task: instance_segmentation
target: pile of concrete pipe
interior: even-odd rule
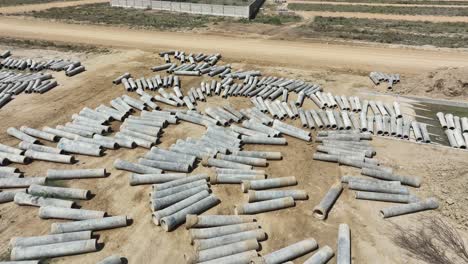
[[[21,70],[40,71],[48,69],[55,71],[65,71],[67,76],[72,76],[85,70],[84,66],[82,66],[80,61],[74,61],[59,59],[54,59],[47,61],[37,61],[33,59],[27,58],[20,58],[16,59],[10,56],[11,54],[5,53],[6,57],[4,57],[4,60],[0,61],[0,68],[12,69]]]
[[[468,144],[468,117],[463,117],[455,116],[451,113],[445,114],[439,111],[436,115],[439,121],[441,126],[445,131],[449,143],[451,147],[455,148],[466,149]]]
[[[194,246],[193,252],[184,254],[187,263],[207,263],[211,264],[218,263],[231,264],[235,263],[248,264],[253,259],[259,256],[257,251],[261,249],[259,242],[267,240],[267,236],[265,232],[252,216],[218,215],[186,215],[186,227],[189,231],[191,242]]]
[[[149,194],[150,198],[150,206],[152,213],[152,217],[154,224],[160,226],[166,231],[172,231],[187,221],[187,215],[198,215],[217,205],[221,202],[216,196],[212,194],[208,182],[209,178],[207,174],[197,174],[195,175],[189,175],[185,177],[180,177],[168,178],[163,182],[153,184],[151,193]]]
[[[368,75],[371,80],[375,85],[379,85],[381,81],[382,82],[387,82],[387,87],[388,89],[392,89],[394,84],[396,84],[400,82],[400,74],[388,74],[380,72],[372,72]]]

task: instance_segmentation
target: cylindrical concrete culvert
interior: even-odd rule
[[[431,210],[436,209],[439,207],[439,203],[436,198],[431,197],[421,201],[407,204],[399,205],[382,209],[381,211],[380,209],[380,215],[384,218],[388,218],[401,215],[407,214],[414,213],[426,210]]]
[[[281,249],[257,258],[253,259],[251,263],[258,264],[262,263],[263,264],[280,264],[297,258],[313,251],[319,247],[317,243],[314,238],[309,238],[296,243]]]
[[[318,205],[314,207],[313,211],[313,215],[317,218],[322,220],[326,219],[331,208],[341,193],[343,188],[341,183],[335,183],[329,190],[327,193]]]
[[[241,205],[237,205],[235,209],[235,213],[239,215],[246,214],[254,214],[283,209],[284,209],[295,206],[295,202],[293,198],[291,197],[284,197],[286,198],[281,198],[251,203]]]
[[[15,261],[24,260],[30,260],[48,258],[58,257],[72,255],[88,253],[97,251],[97,243],[96,239],[90,239],[88,240],[83,240],[66,242],[53,244],[33,246],[27,247],[16,247],[12,249],[10,258]]]

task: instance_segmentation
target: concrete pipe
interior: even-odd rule
[[[214,248],[202,250],[185,257],[187,258],[187,262],[193,264],[198,263],[202,263],[206,261],[218,259],[224,257],[229,256],[243,252],[247,252],[253,250],[259,250],[260,246],[255,238],[250,240],[242,241]]]
[[[325,111],[328,122],[329,123],[331,128],[337,128],[337,123],[335,119],[335,117],[333,113],[333,111],[329,110],[327,110]]]
[[[462,117],[460,121],[461,121],[462,130],[464,133],[468,132],[468,117]]]
[[[21,178],[7,177],[5,178],[0,178],[0,187],[1,189],[8,188],[26,188],[33,184],[45,184],[47,178],[43,177],[27,177]]]
[[[70,222],[52,223],[51,228],[51,234],[67,233],[72,232],[84,231],[88,230],[95,231],[103,230],[127,226],[127,221],[128,221],[126,216],[115,216],[111,217],[108,217]]]
[[[133,140],[123,137],[117,138],[119,137],[116,137],[111,140],[113,140],[121,147],[129,148],[132,149],[136,147],[138,145]],[[103,140],[101,139],[96,137],[100,135],[94,135],[94,138],[96,138],[100,140]]]
[[[455,137],[455,133],[451,130],[447,129],[446,131],[445,129],[445,133],[449,142],[449,144],[451,147],[458,148],[459,146]]]
[[[89,190],[73,188],[59,187],[45,186],[34,184],[28,187],[28,193],[33,195],[47,197],[52,198],[75,199],[83,200],[87,200],[91,198],[91,193]]]
[[[19,205],[26,205],[39,207],[46,206],[51,206],[68,208],[72,208],[75,204],[75,202],[73,201],[64,200],[52,198],[45,198],[41,196],[36,196],[28,194],[21,192],[17,192],[19,193],[16,193],[14,198],[14,202]]]
[[[58,129],[69,133],[70,133],[74,135],[72,139],[76,138],[77,136],[90,137],[91,137],[96,133],[89,130],[84,130],[80,128],[68,126],[63,126],[59,125],[55,127]]]
[[[421,141],[423,138],[420,128],[420,126],[418,122],[414,121],[413,122],[412,120],[411,125],[414,135],[416,141]]]
[[[132,174],[130,177],[129,182],[131,186],[150,184],[153,184],[162,183],[178,179],[185,178],[187,174],[183,173],[176,173],[172,174]]]
[[[89,144],[84,144],[80,142],[74,141],[69,141],[65,142],[63,141],[59,143],[58,143],[57,147],[66,151],[66,152],[92,156],[101,157],[104,153],[104,151],[97,146]]]
[[[0,171],[0,176],[1,178],[8,177],[14,177],[18,178],[23,176],[23,174],[22,173],[18,173],[6,172]]]
[[[134,163],[119,159],[116,159],[114,163],[114,168],[121,170],[129,171],[131,172],[143,174],[158,174],[162,172],[162,170],[155,168]]]
[[[383,193],[400,194],[409,194],[409,192],[407,188],[402,186],[392,186],[384,183],[378,182],[370,182],[354,181],[350,181],[348,184],[348,188],[352,190]]]
[[[151,209],[154,211],[160,210],[172,205],[189,197],[200,192],[206,190],[207,192],[210,188],[206,185],[201,185],[189,189],[166,196],[152,199],[151,202]]]
[[[95,145],[101,148],[112,149],[116,149],[118,148],[118,144],[114,141],[102,140],[98,140],[94,138],[76,137],[75,141],[87,143],[94,145]]]
[[[213,158],[203,158],[201,164],[204,166],[216,167],[223,168],[242,169],[252,169],[252,166],[235,162],[223,160],[221,160]]]
[[[332,248],[326,245],[327,246],[322,247],[313,255],[304,262],[304,264],[326,264],[334,255]]]
[[[251,203],[241,205],[237,205],[235,209],[235,213],[239,215],[248,214],[254,214],[283,209],[284,209],[295,206],[295,202],[293,198],[291,197],[284,197],[286,198],[281,198]]]
[[[314,153],[313,155],[313,159],[316,160],[330,162],[338,162],[339,156],[335,155],[331,155],[322,153]]]
[[[346,224],[340,224],[339,227],[338,231],[337,252],[337,264],[350,264],[351,262],[351,246],[350,229],[348,225]]]
[[[262,158],[249,157],[232,155],[226,155],[218,153],[216,156],[217,160],[218,159],[235,162],[237,163],[241,163],[254,166],[265,167],[268,165],[267,160]]]
[[[451,114],[446,114],[445,117],[447,125],[448,128],[452,130],[456,128],[455,127],[454,116]]]
[[[19,192],[24,192],[26,191],[22,189],[20,190],[2,191],[0,193],[0,204],[14,201],[14,196]]]
[[[47,179],[54,180],[66,180],[75,179],[96,178],[101,178],[106,177],[106,169],[89,169],[67,170],[56,170],[50,169],[48,170],[47,171]]]
[[[121,129],[120,133],[129,137],[137,138],[142,139],[151,143],[156,143],[158,140],[158,136],[151,136],[144,133],[133,131],[137,129],[122,128]]]
[[[377,101],[376,104],[378,111],[382,116],[388,116],[389,114],[386,109],[382,101]],[[373,113],[376,114],[378,113]]]
[[[406,194],[383,193],[371,192],[361,191],[357,191],[356,193],[355,191],[355,198],[358,199],[364,200],[379,201],[383,202],[402,203],[410,203],[418,201],[418,198],[414,196]]]
[[[210,239],[232,234],[248,231],[254,230],[258,230],[260,227],[258,223],[254,222],[247,222],[245,223],[233,224],[207,228],[195,229],[190,229],[190,239],[192,244],[195,240],[206,239]],[[240,218],[245,217],[244,219],[250,219],[245,216],[236,216]],[[185,219],[188,220],[190,219]]]
[[[126,263],[128,262],[124,262],[121,257],[116,255],[112,255],[112,256],[107,257],[104,259],[98,262],[97,264],[121,264]]]
[[[438,112],[436,115],[443,129],[447,129],[448,127],[447,120],[446,122],[445,116],[442,112]]]
[[[329,190],[327,193],[318,205],[314,207],[313,211],[313,215],[317,218],[321,220],[325,220],[326,219],[331,208],[341,193],[343,188],[341,183],[335,183]]]
[[[29,158],[25,156],[8,153],[2,152],[0,152],[0,158],[5,159],[9,162],[13,163],[26,164],[30,162],[30,160]]]
[[[258,241],[262,241],[266,240],[266,234],[263,230],[259,229],[250,230],[223,235],[205,239],[195,239],[193,242],[196,251],[204,250],[234,243],[238,242],[243,241],[254,239]]]
[[[166,157],[178,160],[185,160],[189,163],[193,164],[195,162],[196,158],[196,156],[184,154],[163,149],[155,147],[154,147],[149,151],[151,151],[150,153],[159,155],[160,156],[166,156]]]
[[[367,130],[370,134],[374,134],[374,116],[370,117],[368,117],[367,120]]]
[[[279,190],[257,191],[249,190],[248,193],[248,201],[249,203],[268,200],[276,199],[280,198],[291,197],[295,200],[306,200],[308,199],[308,195],[306,191],[300,190]]]
[[[201,179],[176,186],[166,189],[160,190],[156,190],[150,193],[150,195],[151,199],[155,199],[162,198],[168,196],[197,187],[203,186],[207,186],[208,184],[207,180],[203,179]],[[177,179],[180,180],[184,180],[182,179]],[[152,186],[156,186],[158,185],[154,185]]]
[[[195,203],[200,201],[205,198],[210,196],[210,193],[206,190],[204,190],[187,198],[172,205],[161,210],[155,211],[152,215],[152,219],[155,225],[160,225],[160,219],[167,216],[174,214]]]
[[[388,218],[396,216],[398,216],[406,214],[414,213],[426,210],[431,210],[436,209],[440,206],[436,198],[431,197],[421,201],[413,203],[406,204],[385,208],[380,211],[380,215],[384,218]]]
[[[63,152],[63,150],[46,146],[36,144],[32,144],[27,142],[21,141],[18,145],[19,148],[26,151],[27,150],[31,150],[41,152],[43,152],[55,154],[62,154]]]
[[[341,115],[343,122],[344,127],[346,130],[350,130],[352,127],[352,123],[348,113],[349,112],[343,111],[342,110]]]
[[[10,241],[10,247],[14,248],[15,247],[28,247],[42,245],[54,244],[68,242],[72,241],[87,240],[92,238],[92,231],[82,231],[80,232],[76,232],[60,234],[48,235],[41,236],[23,237],[13,237]]]
[[[279,136],[280,132],[277,130],[259,123],[258,123],[251,121],[247,121],[247,120],[242,122],[242,125],[247,128],[269,135],[270,137],[274,137]]]
[[[119,132],[115,134],[115,138],[118,139],[123,139],[136,143],[136,145],[145,148],[150,149],[155,143],[141,138],[128,135],[129,134],[128,132],[124,134]]]
[[[266,174],[264,170],[250,170],[232,169],[226,169],[216,168],[215,171],[218,174],[232,174],[251,175],[264,175]]]
[[[422,123],[420,123],[419,126],[422,136],[423,141],[426,143],[431,143],[431,141],[429,133],[427,129],[427,125]]]
[[[318,245],[316,241],[312,238],[309,238],[296,243],[258,258],[253,259],[251,263],[258,264],[279,264],[284,263],[290,260],[293,260],[309,253],[317,249]]]
[[[58,207],[48,206],[41,206],[39,210],[39,217],[43,219],[56,219],[79,220],[83,220],[101,218],[105,217],[107,215],[106,212],[100,211],[90,210],[78,209]]]
[[[276,119],[273,123],[273,128],[279,131],[284,134],[301,139],[305,141],[309,141],[311,140],[310,133],[290,125],[288,125],[277,120]]]
[[[216,196],[211,195],[181,210],[171,215],[164,217],[160,219],[160,223],[165,231],[171,231],[184,222],[185,222],[186,215],[191,214],[199,214],[217,205],[220,201]]]
[[[1,172],[8,173],[17,173],[20,171],[16,168],[12,167],[0,167],[0,174]]]
[[[247,193],[249,189],[250,190],[260,190],[267,189],[284,187],[296,185],[297,183],[295,176],[291,176],[289,177],[283,177],[260,180],[243,181],[241,185],[241,188],[242,192]]]
[[[141,158],[137,160],[139,164],[152,167],[161,169],[162,170],[174,171],[181,172],[188,172],[191,170],[191,166],[189,164],[178,162],[173,162],[159,161],[142,158]]]
[[[157,185],[153,185],[153,189],[156,191],[159,191],[171,188],[185,184],[192,182],[194,182],[200,180],[208,180],[209,178],[207,174],[199,174],[195,175],[192,175],[185,178],[176,180],[161,184]]]
[[[30,149],[25,152],[25,156],[32,159],[37,160],[49,161],[53,162],[69,164],[70,164],[76,161],[75,160],[73,156],[67,155],[58,154],[35,151]]]
[[[65,138],[72,140],[77,136],[76,134],[65,131],[58,129],[56,129],[48,127],[43,127],[43,131],[53,134],[57,135],[58,137]]]
[[[265,175],[251,175],[253,174],[247,175],[227,174],[219,174],[215,175],[210,176],[210,183],[213,184],[238,184],[242,183],[242,181],[250,180],[254,180],[265,179]]]
[[[276,152],[256,151],[232,151],[231,154],[238,156],[251,157],[264,159],[271,160],[280,160],[282,159],[282,155],[281,152]]]
[[[378,135],[380,135],[384,134],[384,120],[382,116],[382,115],[379,114],[374,116],[375,124],[375,131],[376,131]]]
[[[197,228],[202,228],[215,227],[247,223],[256,221],[254,217],[246,216],[224,215],[204,215],[200,216],[194,215],[187,215],[186,220],[186,229]],[[205,233],[202,230],[201,233]]]
[[[59,257],[80,254],[88,253],[97,251],[97,243],[96,239],[91,239],[87,240],[83,240],[66,242],[54,244],[42,245],[27,247],[16,247],[12,249],[10,256],[11,260],[30,260],[48,258]]]
[[[6,132],[11,136],[12,136],[22,141],[24,141],[30,143],[39,143],[38,139],[35,138],[13,127],[9,127]]]
[[[113,80],[113,84],[119,84],[121,83],[123,79],[127,79],[131,77],[131,74],[127,72],[125,73]]]
[[[19,149],[9,146],[1,144],[0,145],[0,152],[8,153],[17,155],[21,155],[25,152],[23,150]]]
[[[20,131],[32,137],[39,138],[49,141],[53,142],[57,141],[57,136],[46,132],[31,128],[25,126],[21,126],[20,129]],[[27,142],[30,143],[32,142]]]
[[[303,128],[304,126],[304,128],[308,126],[307,120],[303,109],[301,108],[297,111],[299,112],[299,116],[302,126]]]
[[[405,176],[393,174],[393,173],[388,171],[377,169],[367,168],[363,168],[361,172],[364,175],[369,176],[383,180],[392,181],[400,181],[402,184],[407,185],[414,187],[420,187],[422,181],[421,178],[417,177]]]

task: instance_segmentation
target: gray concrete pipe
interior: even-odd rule
[[[254,214],[283,209],[295,206],[295,202],[293,198],[291,197],[284,197],[286,198],[281,198],[251,203],[240,205],[236,205],[235,212],[235,213],[239,215],[248,214]]]
[[[388,116],[389,114],[384,106],[382,101],[378,101],[377,100],[376,105],[379,111],[382,116]]]
[[[188,172],[191,170],[191,166],[187,163],[173,162],[159,161],[142,158],[140,158],[137,163],[147,166],[158,168],[162,170],[174,171],[181,172]]]
[[[207,174],[195,174],[197,175],[192,175],[187,177],[183,179],[176,180],[161,184],[157,185],[153,185],[153,189],[156,191],[159,191],[175,187],[181,185],[200,180],[208,180],[209,178]]]
[[[100,169],[84,169],[64,170],[48,169],[47,172],[47,179],[56,180],[80,179],[91,178],[99,178],[106,177],[106,169],[102,168]]]
[[[73,135],[73,139],[77,137],[75,136],[91,137],[96,133],[87,130],[83,130],[74,128],[67,126],[58,125],[57,127],[56,125],[56,129],[64,131],[69,133]],[[62,137],[62,139],[64,138],[66,137]]]
[[[16,168],[12,167],[0,167],[0,172],[15,173],[19,172],[20,171]]]
[[[330,125],[331,128],[337,128],[337,123],[335,119],[335,117],[333,113],[334,112],[330,110],[326,110],[325,112],[326,114],[327,120]]]
[[[308,199],[308,195],[306,191],[300,190],[275,190],[261,191],[257,191],[249,190],[248,193],[248,201],[249,203],[268,200],[276,199],[280,198],[291,197],[295,200],[306,200]]]
[[[65,138],[73,140],[77,135],[76,134],[61,130],[60,129],[56,129],[48,127],[43,127],[43,131],[53,134],[57,135],[58,137]]]
[[[352,190],[383,193],[402,194],[409,194],[409,192],[407,188],[402,186],[392,186],[384,183],[378,182],[372,182],[354,181],[350,181],[348,184],[348,188]]]
[[[18,149],[14,147],[9,146],[1,144],[0,145],[0,152],[8,153],[18,155],[22,155],[24,152],[24,150]]]
[[[288,261],[293,260],[309,253],[317,249],[318,245],[314,238],[309,238],[293,244],[258,258],[253,259],[251,263],[258,264],[279,264],[284,263]]]
[[[28,157],[20,155],[12,154],[10,153],[0,152],[0,158],[5,159],[12,163],[26,164],[30,162],[30,160]]]
[[[379,114],[374,116],[375,122],[375,130],[379,136],[385,133],[385,129],[384,118]]]
[[[86,200],[91,199],[91,193],[89,190],[73,188],[57,187],[37,185],[38,184],[33,184],[29,186],[28,191],[29,194],[51,198],[73,199]]]
[[[355,199],[367,200],[384,202],[401,203],[411,203],[416,202],[420,199],[412,195],[408,194],[404,194],[384,193],[371,192],[363,191],[359,191],[355,192]]]
[[[36,138],[40,138],[45,140],[53,142],[57,141],[57,136],[46,132],[31,128],[25,126],[21,126],[20,129],[20,131],[26,134]],[[29,142],[27,143],[32,143],[30,142]]]
[[[280,160],[282,159],[282,155],[281,152],[277,152],[257,151],[247,151],[243,150],[245,151],[235,151],[231,152],[232,155],[258,158],[270,160]]]
[[[97,146],[96,147],[92,147],[96,145],[87,145],[89,144],[84,145],[83,143],[75,141],[61,141],[61,142],[57,144],[57,147],[64,150],[69,153],[74,153],[78,154],[85,155],[100,157],[104,154],[104,151]]]
[[[160,161],[173,162],[188,164],[191,167],[193,167],[196,160],[196,157],[192,156],[189,156],[192,158],[188,158],[179,156],[168,156],[165,154],[158,154],[151,152],[147,152],[144,156],[144,158],[156,161]]]
[[[189,197],[202,191],[209,191],[209,187],[205,184],[188,189],[169,195],[162,197],[152,198],[150,202],[151,204],[151,209],[154,211],[160,210],[170,206]]]
[[[14,177],[18,178],[23,176],[23,174],[21,173],[16,173],[6,172],[0,171],[0,178],[9,177]]]
[[[297,181],[295,177],[296,176],[288,176],[290,177],[269,178],[271,179],[257,180],[243,181],[241,185],[241,188],[242,192],[247,193],[249,189],[250,190],[262,190],[267,189],[284,187],[297,185]]]
[[[206,239],[210,239],[232,234],[253,230],[257,230],[261,227],[258,223],[247,220],[255,219],[253,217],[243,216],[236,216],[240,219],[246,219],[247,222],[242,222],[237,224],[233,224],[214,227],[205,228],[197,229],[190,229],[190,239],[192,244],[195,240]]]
[[[436,209],[440,206],[436,198],[431,197],[421,201],[407,204],[399,205],[382,209],[381,211],[380,209],[380,215],[384,218],[388,218],[401,215],[414,213],[426,210],[431,210]]]
[[[18,190],[4,191],[0,191],[0,204],[14,201],[14,196],[19,192],[25,192],[25,190],[24,189],[20,189]]]
[[[422,123],[420,123],[419,126],[422,136],[423,141],[426,143],[431,143],[431,141],[429,133],[427,129],[427,125]]]
[[[127,79],[131,77],[131,74],[127,72],[125,73],[113,80],[113,84],[119,84],[121,83],[123,79]]]
[[[367,122],[367,130],[370,134],[374,134],[374,118],[375,118],[373,115],[372,117],[368,117]]]
[[[234,243],[209,249],[202,250],[185,257],[187,258],[187,262],[192,264],[199,263],[204,263],[202,262],[213,260],[232,255],[253,250],[259,250],[260,246],[256,239],[250,239],[252,240],[247,240]]]
[[[304,264],[326,264],[334,255],[332,248],[326,245],[326,246],[321,247],[318,251],[304,262]]]
[[[58,207],[71,208],[75,205],[75,201],[64,200],[52,198],[47,198],[40,196],[36,196],[21,192],[17,192],[19,193],[16,193],[14,198],[14,202],[19,205],[26,205],[39,207],[44,206],[53,206]]]
[[[76,232],[60,234],[48,235],[41,236],[21,237],[15,237],[11,238],[9,244],[11,248],[18,247],[28,247],[42,245],[54,244],[66,242],[83,240],[87,240],[92,238],[92,231],[82,231],[80,232]]]
[[[187,215],[186,220],[186,229],[197,228],[204,228],[224,226],[245,223],[254,222],[256,218],[248,216],[223,215],[204,215],[200,216],[194,215]]]
[[[342,184],[340,183],[335,183],[328,191],[324,197],[318,205],[314,207],[313,211],[313,215],[317,218],[321,220],[325,220],[327,218],[328,214],[328,213],[335,202],[337,200],[343,189]]]
[[[277,130],[273,128],[266,126],[262,124],[251,121],[246,120],[242,122],[242,126],[259,132],[268,134],[271,137],[275,137],[280,135],[280,131]]]
[[[10,257],[13,260],[30,260],[48,258],[59,257],[80,254],[88,253],[97,251],[97,243],[96,239],[91,239],[87,240],[82,240],[66,242],[54,244],[42,245],[27,247],[16,247],[12,249]]]
[[[156,225],[160,225],[160,219],[167,216],[174,214],[195,203],[200,201],[205,198],[210,196],[210,193],[206,190],[204,190],[200,192],[191,196],[172,205],[161,210],[155,211],[152,214],[152,219],[154,224]]]
[[[49,206],[41,206],[39,210],[39,217],[43,219],[56,219],[79,220],[84,220],[100,218],[106,217],[107,213],[102,211],[89,210],[79,209],[68,208]]]
[[[349,130],[352,128],[352,124],[350,118],[348,114],[348,112],[344,111],[343,112],[342,110],[341,115],[343,121],[344,129]]]
[[[113,217],[108,217],[70,222],[52,223],[51,226],[51,234],[67,233],[71,232],[84,231],[88,230],[95,231],[103,230],[127,226],[127,221],[128,221],[126,216],[111,216]]]
[[[164,217],[160,219],[160,223],[165,231],[171,231],[181,224],[185,222],[186,218],[186,215],[191,214],[199,214],[217,205],[220,201],[216,196],[211,195],[171,215]]]
[[[202,239],[198,239],[192,240],[196,251],[204,250],[212,248],[218,248],[216,247],[227,245],[238,242],[253,239],[260,241],[266,240],[266,234],[263,230],[256,228],[254,229],[222,235],[217,236],[209,238]]]
[[[162,155],[172,158],[182,160],[180,159],[185,160],[190,163],[194,163],[196,159],[196,156],[192,155],[184,154],[168,150],[162,149],[157,147],[153,147],[150,151],[155,154]]]
[[[447,114],[446,113],[445,117],[447,125],[448,128],[452,130],[455,129],[455,126],[453,114],[449,114],[451,113]]]
[[[204,166],[216,167],[223,168],[242,169],[252,169],[252,166],[235,162],[223,160],[221,160],[213,158],[203,158],[201,164]]]
[[[303,109],[301,108],[297,111],[299,111],[299,116],[302,126],[303,128],[304,126],[304,128],[308,126],[308,123]]]
[[[186,173],[176,173],[172,174],[132,174],[130,177],[129,182],[131,186],[150,184],[153,184],[162,183],[186,177]]]
[[[43,152],[55,154],[62,154],[63,152],[63,150],[51,147],[36,144],[32,144],[27,142],[21,141],[18,145],[19,148],[25,151],[27,150],[31,150],[41,152]]]
[[[339,227],[338,231],[337,252],[337,264],[351,264],[351,246],[350,229],[348,225],[346,224],[340,224]]]
[[[119,132],[115,134],[115,138],[118,139],[122,139],[136,143],[136,145],[145,148],[150,149],[154,144],[153,142],[145,140],[141,138],[134,137],[127,134],[121,133]]]
[[[258,255],[257,251],[255,250],[249,250],[251,251],[247,251],[227,256],[207,261],[201,262],[198,263],[201,264],[215,264],[219,263],[228,264],[249,264],[251,259],[257,257]]]
[[[45,184],[47,178],[43,177],[27,177],[21,178],[7,177],[5,178],[0,178],[0,187],[1,189],[8,188],[26,188],[33,184]]]
[[[276,119],[273,123],[273,128],[279,131],[284,134],[306,141],[310,141],[311,140],[310,133],[290,125],[281,122],[277,120]]]
[[[241,175],[235,174],[219,174],[215,175],[210,176],[210,183],[213,184],[239,184],[246,180],[254,180],[265,179],[266,175],[255,175],[251,174],[245,175],[239,174]]]
[[[134,131],[138,129],[134,128],[131,128],[125,127],[123,128],[121,128],[120,133],[127,136],[141,139],[147,141],[151,143],[156,143],[158,140],[158,136],[151,136],[145,133]]]
[[[35,143],[39,143],[39,140],[29,135],[28,135],[21,131],[13,127],[9,127],[6,132],[11,136],[12,136],[22,141],[35,144]]]
[[[134,163],[119,159],[118,159],[114,161],[114,168],[121,170],[129,171],[131,172],[143,174],[158,174],[162,172],[162,170],[160,169],[155,168]]]
[[[52,153],[41,152],[29,149],[25,152],[25,156],[32,159],[37,160],[49,161],[53,162],[69,164],[74,163],[75,161],[74,157],[69,155],[56,154]]]
[[[216,168],[215,171],[218,174],[232,174],[251,175],[264,175],[266,174],[264,170],[252,170],[234,169],[230,169]]]
[[[100,147],[102,148],[111,149],[117,149],[119,146],[117,142],[113,141],[103,140],[99,140],[95,138],[76,137],[75,140],[79,142],[89,143]]]
[[[260,167],[266,167],[268,164],[266,159],[260,158],[249,157],[232,155],[226,155],[218,153],[216,156],[217,159],[239,163],[255,166]]]
[[[197,180],[189,182],[169,188],[161,190],[154,190],[150,193],[150,197],[152,200],[155,199],[161,198],[175,194],[190,189],[201,186],[205,186],[209,184],[208,183],[207,180],[203,179],[199,179],[201,180]],[[185,180],[182,178],[180,179],[176,179],[179,180]],[[155,187],[153,186],[158,186],[158,184],[156,184],[152,186]],[[159,184],[163,184],[165,183],[161,183]]]
[[[116,255],[112,255],[112,256],[107,257],[104,259],[98,262],[97,264],[121,264],[126,263],[128,262],[124,262],[121,257]]]
[[[109,138],[109,139],[114,141],[120,146],[118,147],[123,147],[132,149],[138,146],[137,145],[133,140],[123,137],[117,138],[119,137],[115,137],[113,138]],[[103,136],[101,139],[100,135],[94,135],[93,138],[95,138],[99,140],[105,140]]]
[[[369,176],[380,179],[390,181],[399,181],[403,184],[408,185],[414,187],[420,187],[422,179],[418,177],[413,177],[407,176],[397,175],[390,172],[377,169],[367,168],[363,168],[361,172],[364,175]]]
[[[240,134],[248,136],[261,136],[268,137],[268,134],[254,130],[242,127],[240,127],[236,125],[231,125],[230,128],[233,131]]]
[[[462,117],[460,121],[461,121],[462,130],[464,133],[468,132],[468,117]]]

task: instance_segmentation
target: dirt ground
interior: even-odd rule
[[[336,250],[337,228],[339,223],[348,223],[351,229],[353,263],[424,263],[409,256],[392,242],[393,223],[404,226],[416,223],[413,216],[404,216],[389,220],[381,219],[377,211],[388,204],[355,200],[352,192],[345,190],[333,208],[326,221],[319,221],[312,216],[312,209],[321,199],[331,185],[343,175],[358,174],[357,170],[312,160],[312,155],[315,151],[316,143],[307,143],[287,136],[288,146],[246,146],[247,150],[281,151],[284,158],[280,161],[271,161],[266,169],[269,177],[296,176],[299,184],[293,188],[306,190],[310,197],[308,201],[299,201],[294,208],[257,215],[258,222],[270,237],[262,245],[262,255],[308,237],[314,237],[321,246],[328,245]],[[77,156],[79,163],[72,165],[62,165],[38,161],[26,166],[18,166],[28,176],[44,176],[48,168],[88,168],[105,167],[112,174],[106,179],[78,180],[56,183],[60,185],[89,189],[96,195],[92,200],[78,202],[83,208],[107,211],[110,215],[127,215],[135,221],[129,227],[97,232],[104,247],[97,253],[55,259],[50,263],[95,263],[101,259],[112,254],[124,255],[131,263],[184,263],[184,254],[193,250],[189,244],[188,231],[182,226],[175,231],[167,233],[152,224],[148,205],[150,186],[130,187],[128,183],[129,173],[113,169],[112,164],[115,159],[120,158],[133,161],[145,153],[147,149],[138,148],[106,151],[106,156],[99,158]],[[37,128],[67,123],[73,114],[80,111],[84,106],[95,107],[125,93],[123,87],[111,85],[111,80],[123,72],[130,72],[136,76],[153,74],[148,68],[161,62],[156,48],[149,50],[148,44],[141,44],[147,51],[135,49],[117,50],[111,53],[102,55],[64,54],[79,57],[87,68],[86,72],[71,78],[64,77],[62,73],[54,73],[61,85],[46,94],[20,95],[0,111],[0,119],[3,127],[26,125]],[[435,196],[441,201],[440,210],[420,213],[420,217],[441,217],[458,228],[466,238],[467,221],[466,185],[468,162],[468,152],[391,140],[376,138],[372,143],[377,149],[377,158],[400,173],[421,176],[424,180],[422,187],[412,192],[421,197]],[[340,71],[328,69],[314,62],[311,67],[304,66],[298,61],[294,66],[278,57],[269,57],[270,68],[265,67],[255,58],[245,56],[240,59],[231,60],[234,54],[239,54],[235,47],[218,45],[218,51],[223,54],[226,47],[228,58],[222,62],[231,63],[237,69],[259,68],[267,74],[303,79],[320,84],[328,91],[345,94],[353,94],[370,89],[368,78],[359,74],[357,69],[364,71],[368,64],[363,63],[361,68],[350,67],[345,63]],[[40,220],[37,208],[8,204],[0,204],[0,259],[8,259],[8,242],[11,237],[47,234],[54,220]],[[242,194],[238,185],[214,185],[213,192],[222,200],[221,204],[208,211],[207,214],[231,214],[235,204],[246,203],[246,197]],[[204,128],[183,122],[178,125],[171,125],[165,129],[159,146],[166,148],[180,138],[201,136]],[[230,103],[238,108],[251,107],[249,99],[229,98]],[[198,84],[202,78],[182,78],[182,91]],[[19,141],[7,136],[4,128],[0,133],[0,143],[14,145]],[[213,104],[222,105],[225,101],[212,96],[200,109]],[[187,51],[197,52],[201,44],[196,42],[184,43]],[[14,54],[33,55],[38,51],[14,50]],[[41,51],[42,56],[57,56],[61,54]],[[454,57],[448,56],[447,61],[462,63],[461,59],[454,61]],[[197,168],[194,172],[211,172],[205,168]],[[304,256],[294,261],[301,264],[308,256]],[[313,108],[312,103],[307,100],[305,108]],[[267,45],[260,40],[249,44]],[[112,127],[118,130],[119,122],[113,122]],[[52,39],[60,34],[50,34]],[[259,47],[258,52],[266,52]],[[293,124],[300,125],[296,119]]]
[[[14,6],[2,7],[0,9],[0,13],[3,14],[10,14],[27,12],[44,10],[52,8],[61,8],[65,7],[81,5],[86,4],[90,4],[108,2],[108,0],[76,0],[78,1],[50,2],[51,3],[34,4]]]

